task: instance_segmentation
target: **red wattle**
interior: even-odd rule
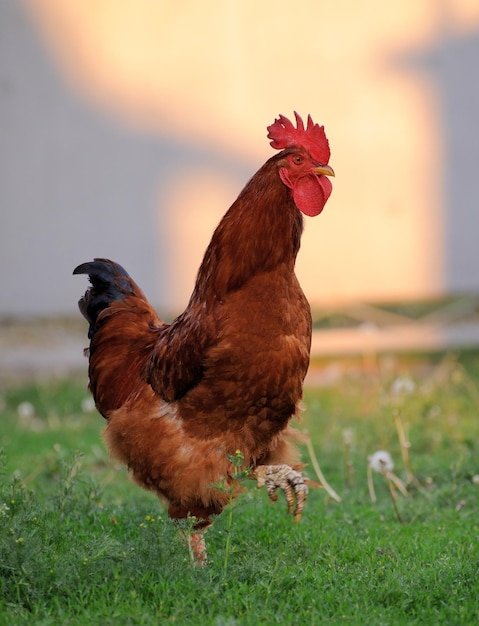
[[[298,209],[305,214],[309,216],[316,216],[322,211],[327,200],[332,190],[332,185],[330,180],[324,175],[319,176],[312,174],[313,175],[303,176],[295,181],[292,191],[294,201]]]

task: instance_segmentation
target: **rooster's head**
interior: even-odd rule
[[[329,144],[324,131],[324,127],[314,123],[309,115],[306,129],[300,116],[295,111],[296,128],[289,119],[282,115],[271,125],[267,128],[271,146],[276,149],[284,150],[279,165],[279,175],[282,182],[292,190],[293,199],[298,209],[308,216],[318,215],[322,210],[332,190],[332,185],[328,177],[335,176],[334,171],[328,164],[330,156]]]

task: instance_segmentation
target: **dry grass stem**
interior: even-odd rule
[[[339,503],[341,502],[341,498],[328,483],[325,478],[321,470],[314,451],[310,437],[306,433],[306,444],[311,461],[312,465],[319,480],[324,489],[325,489],[332,499]]]
[[[421,486],[419,482],[412,471],[410,461],[410,452],[411,444],[407,437],[401,415],[399,411],[395,411],[394,416],[395,424],[400,444],[402,458],[404,465],[408,481],[408,483],[413,484],[416,488],[421,489]]]
[[[343,458],[345,469],[347,483],[348,487],[353,488],[354,486],[354,469],[352,461],[352,455],[353,433],[351,429],[348,428],[343,430]]]

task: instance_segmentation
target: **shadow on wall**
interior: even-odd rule
[[[162,241],[161,222],[168,208],[162,200],[162,189],[167,194],[169,184],[178,170],[211,168],[238,182],[238,190],[253,171],[255,166],[235,159],[234,155],[221,153],[206,148],[149,135],[128,128],[92,107],[65,85],[21,5],[13,0],[0,3],[0,39],[4,53],[0,54],[0,201],[2,226],[0,230],[0,264],[9,271],[1,273],[0,288],[2,295],[0,315],[76,314],[76,302],[85,286],[70,275],[75,265],[94,256],[108,256],[121,262],[133,274],[160,311],[168,308],[167,280],[161,256],[166,240]]]
[[[443,135],[442,191],[444,202],[443,262],[444,288],[446,293],[478,290],[479,255],[478,234],[479,226],[479,56],[479,31],[462,34],[451,33],[444,19],[443,34],[435,48],[413,52],[400,59],[400,65],[410,71],[426,73],[436,87],[439,110],[439,121]]]

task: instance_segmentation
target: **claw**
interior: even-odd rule
[[[287,502],[288,507],[287,514],[291,512],[296,503],[294,511],[294,522],[299,523],[305,505],[308,494],[308,488],[301,473],[293,469],[288,465],[283,464],[281,465],[260,465],[251,472],[252,477],[256,479],[258,488],[266,486],[268,495],[271,501],[275,502],[278,496],[276,492],[278,488],[284,492]]]

